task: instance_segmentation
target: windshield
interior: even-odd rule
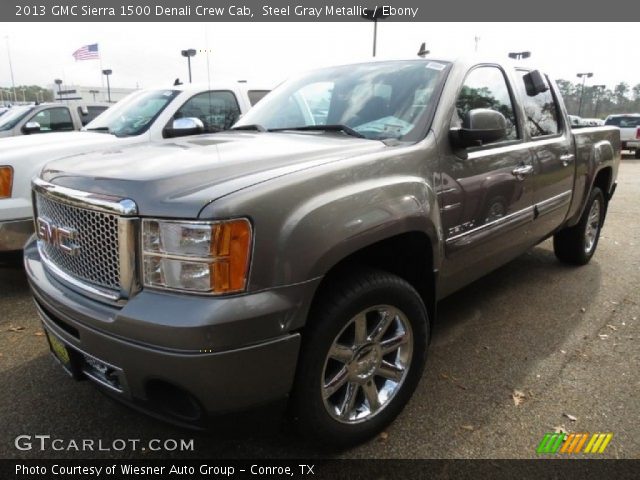
[[[346,126],[365,138],[379,140],[393,139],[407,140],[423,127],[421,123],[435,98],[434,92],[438,90],[448,65],[440,62],[420,60],[410,60],[341,66],[315,71],[284,83],[249,111],[236,126],[258,125],[268,130],[299,129],[303,127]]]
[[[607,118],[605,124],[610,125],[616,126],[622,128],[631,128],[640,127],[640,116],[620,116],[614,117]]]
[[[31,112],[35,108],[32,106],[20,106],[18,107],[13,107],[0,117],[0,131],[5,131],[10,130],[16,126],[23,118]]]
[[[176,90],[155,90],[149,91],[135,92],[98,116],[84,128],[89,131],[102,131],[113,134],[119,137],[136,136],[145,132],[164,109],[180,92]]]

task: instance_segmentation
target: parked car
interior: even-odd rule
[[[10,110],[8,109],[10,108],[5,107],[0,107],[0,117],[5,113]]]
[[[5,182],[0,190],[0,251],[20,250],[33,231],[30,185],[31,178],[36,175],[47,161],[102,149],[118,149],[128,145],[155,142],[170,142],[173,138],[227,129],[252,107],[249,95],[254,89],[246,83],[227,82],[217,84],[211,87],[202,85],[182,85],[164,89],[149,89],[136,91],[98,116],[81,131],[61,133],[54,135],[31,135],[0,140],[0,172],[5,172]]]
[[[604,125],[604,120],[596,118],[586,118],[582,119],[584,124],[587,126],[600,126]]]
[[[0,139],[13,136],[72,131],[80,129],[109,107],[109,104],[47,103],[39,104],[14,106],[0,117]]]
[[[160,417],[186,426],[216,425],[211,415],[288,401],[293,422],[307,435],[334,446],[358,443],[380,432],[402,410],[421,378],[438,301],[553,235],[555,254],[564,262],[583,266],[593,257],[609,201],[614,193],[620,157],[619,129],[602,127],[572,131],[558,87],[543,73],[476,57],[472,59],[418,59],[365,63],[322,69],[288,80],[262,100],[228,132],[140,147],[112,149],[51,162],[33,182],[37,233],[25,247],[25,268],[51,348],[63,367],[77,378],[88,377],[115,398]]]
[[[623,150],[631,150],[635,152],[635,158],[640,160],[640,114],[622,114],[620,115],[611,115],[606,118],[605,125],[611,125],[619,128],[620,132]]]

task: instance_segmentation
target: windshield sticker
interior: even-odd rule
[[[425,68],[433,69],[439,71],[440,71],[444,70],[445,66],[445,65],[440,63],[434,62],[429,62],[426,66]]]

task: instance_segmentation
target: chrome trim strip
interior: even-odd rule
[[[570,200],[573,192],[569,190],[562,193],[535,204],[536,212],[537,210],[538,215],[545,214],[557,209],[567,204]]]
[[[534,206],[530,206],[505,216],[484,224],[472,229],[446,239],[447,244],[456,242],[458,240],[464,237],[480,233],[493,227],[497,227],[502,224],[506,224],[521,217],[530,215],[533,220]]]
[[[138,218],[134,218],[118,217],[118,244],[119,264],[120,286],[120,296],[125,299],[129,299],[131,297],[141,289],[138,272],[136,254],[139,251],[136,245]]]
[[[37,192],[50,197],[55,200],[75,207],[94,210],[124,216],[130,216],[137,215],[138,211],[136,203],[131,199],[101,194],[80,191],[52,184],[37,177],[32,180],[32,188]]]
[[[106,300],[111,303],[120,304],[119,300],[121,299],[120,292],[111,291],[94,286],[81,281],[73,277],[62,270],[49,260],[41,246],[41,241],[37,240],[37,247],[41,260],[46,268],[50,273],[79,290],[84,294],[100,301],[104,301]]]

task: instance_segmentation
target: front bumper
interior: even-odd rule
[[[8,221],[0,221],[0,252],[7,251],[15,251],[22,250],[29,237],[33,234],[34,228],[33,220],[30,218],[25,219]]]
[[[251,409],[274,403],[286,398],[292,386],[300,343],[300,334],[289,332],[285,326],[299,323],[294,318],[307,313],[300,300],[312,295],[315,282],[270,291],[224,299],[219,299],[143,291],[121,308],[106,305],[87,298],[60,282],[44,268],[34,241],[25,246],[25,267],[39,313],[46,329],[64,342],[74,354],[93,357],[115,368],[118,379],[118,389],[96,381],[111,395],[151,414],[176,423],[201,424],[211,415]],[[173,408],[176,404],[191,404],[193,414]],[[185,398],[165,403],[166,397],[173,397],[181,391]],[[203,311],[203,303],[210,304]],[[257,341],[256,333],[263,338]]]

